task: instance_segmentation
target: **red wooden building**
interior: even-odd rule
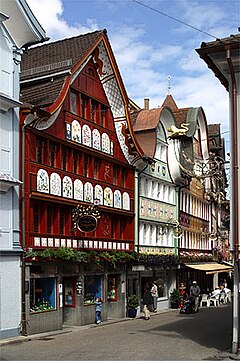
[[[54,42],[30,49],[23,57],[21,73],[21,100],[23,104],[21,115],[22,137],[21,159],[23,160],[22,175],[23,183],[22,240],[23,249],[27,252],[43,251],[47,249],[52,256],[59,248],[64,255],[62,261],[39,260],[41,253],[36,257],[28,258],[24,264],[27,289],[25,304],[23,311],[23,323],[30,325],[28,332],[35,333],[61,328],[63,324],[80,325],[94,322],[95,313],[94,300],[97,296],[104,300],[103,319],[110,317],[123,317],[125,313],[125,289],[126,278],[124,265],[115,268],[105,263],[67,261],[68,251],[73,250],[74,255],[79,251],[95,252],[95,256],[101,252],[133,252],[134,245],[134,166],[140,166],[143,162],[141,149],[132,135],[128,99],[105,30]]]

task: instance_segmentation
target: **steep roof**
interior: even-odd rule
[[[21,89],[21,102],[32,103],[34,100],[34,105],[47,105],[53,102],[58,97],[66,77],[78,62],[81,59],[87,56],[89,52],[93,49],[97,42],[106,31],[102,30],[70,38],[69,38],[46,44],[43,46],[39,46],[29,49],[27,53],[23,54],[21,66],[21,73],[20,77]]]

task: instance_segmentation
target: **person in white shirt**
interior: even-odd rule
[[[158,291],[158,287],[156,281],[154,281],[152,285],[151,292],[151,294],[153,298],[153,312],[157,312],[157,307]]]

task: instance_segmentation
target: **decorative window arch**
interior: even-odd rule
[[[119,190],[115,190],[114,193],[114,207],[117,208],[121,208],[122,206],[122,199],[121,192]]]
[[[102,136],[102,151],[106,153],[110,154],[110,141],[109,137],[107,133],[103,133]]]
[[[72,123],[72,140],[76,142],[81,143],[81,126],[77,120],[73,120]]]
[[[99,204],[102,205],[103,205],[103,191],[102,186],[98,185],[96,185],[95,188],[94,198],[99,200]]]
[[[94,129],[92,133],[92,140],[93,148],[99,150],[101,150],[101,139],[99,131],[96,129]]]
[[[72,179],[68,176],[64,176],[63,181],[63,197],[70,198],[74,197],[73,196],[73,190]]]
[[[87,146],[91,147],[92,146],[91,131],[90,127],[86,124],[84,124],[82,128],[82,143]]]
[[[49,177],[47,171],[43,169],[39,169],[37,175],[37,191],[45,193],[49,193]]]
[[[123,195],[123,209],[128,210],[130,210],[130,198],[128,193],[126,192],[124,192]]]
[[[90,182],[86,182],[84,185],[84,201],[93,203],[93,186]]]
[[[106,187],[104,190],[104,205],[106,206],[113,207],[113,193],[111,189],[112,188]]]
[[[61,196],[61,179],[59,174],[54,172],[50,175],[50,194],[58,196]]]
[[[75,179],[74,184],[74,199],[79,200],[83,200],[83,184],[81,180],[77,179]]]

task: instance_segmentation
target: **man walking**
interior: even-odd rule
[[[199,286],[198,286],[196,281],[193,281],[192,286],[190,288],[190,297],[194,299],[194,312],[198,312],[199,302],[200,293],[201,291]]]
[[[156,282],[153,282],[151,290],[151,294],[153,298],[153,312],[157,312],[157,307],[158,291],[158,287]]]

